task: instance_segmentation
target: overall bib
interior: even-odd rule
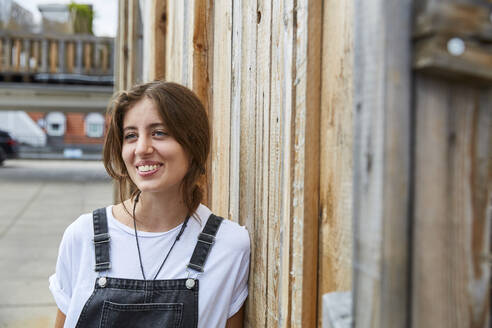
[[[148,328],[152,327],[187,328],[197,327],[198,321],[198,303],[199,281],[194,278],[166,280],[142,280],[124,279],[101,276],[96,279],[94,290],[84,306],[77,323],[76,328],[106,328],[110,327],[121,328]],[[95,255],[96,262],[95,271],[100,272],[110,269],[109,248],[110,238],[107,225],[106,210],[102,208],[94,211],[93,216]],[[211,214],[198,238],[194,251],[187,268],[202,272],[207,258],[214,243],[216,233],[222,222],[223,218]]]

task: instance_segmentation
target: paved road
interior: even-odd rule
[[[106,205],[112,202],[112,185],[101,162],[81,161],[55,161],[9,160],[0,169],[0,307],[0,327],[18,328],[53,327],[56,311],[56,307],[48,288],[48,278],[54,271],[58,247],[64,229],[81,214]]]

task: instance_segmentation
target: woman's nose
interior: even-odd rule
[[[137,146],[135,152],[138,155],[143,155],[152,153],[153,150],[152,143],[150,139],[146,137],[141,137],[138,139]]]

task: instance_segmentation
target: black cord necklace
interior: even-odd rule
[[[144,281],[146,281],[146,277],[144,271],[139,243],[136,224],[136,218],[135,214],[136,206],[140,196],[141,192],[139,192],[136,196],[134,202],[133,211],[133,215],[132,217],[133,219],[135,236],[137,249],[139,260],[142,276]],[[187,225],[190,216],[187,216],[181,228],[172,245],[160,266],[156,274],[152,280],[156,280],[157,277],[164,265],[176,243],[180,238],[184,231]]]

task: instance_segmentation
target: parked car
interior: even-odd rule
[[[12,138],[8,132],[0,130],[0,165],[2,165],[5,159],[18,157],[18,144],[16,140]]]

